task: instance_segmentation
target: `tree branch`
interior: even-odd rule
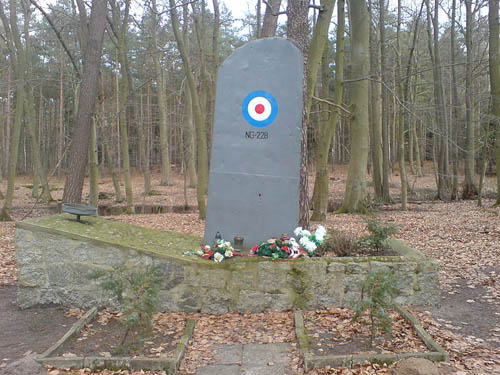
[[[273,8],[270,3],[266,0],[262,0],[267,7],[271,10],[271,15],[273,16],[277,16],[287,14],[287,12],[286,11],[282,11],[274,12]]]
[[[44,16],[55,33],[62,46],[69,58],[76,73],[78,79],[81,80],[81,76],[79,67],[76,63],[74,58],[66,44],[63,39],[61,35],[61,31],[57,29],[55,25],[49,16],[41,6],[37,4],[38,3],[34,0],[30,0],[30,1],[42,14]]]
[[[333,106],[347,113],[347,114],[351,114],[351,112],[341,105],[339,105],[326,99],[318,98],[320,97],[313,96],[313,99],[319,102],[327,104],[331,106]]]
[[[177,5],[176,6],[165,10],[160,12],[158,12],[150,8],[152,12],[159,16],[169,12],[177,8],[181,7],[194,3],[198,2],[198,0],[191,0],[184,3]]]
[[[310,4],[309,7],[310,8],[316,9],[320,11],[320,12],[324,11],[324,7],[322,5]]]

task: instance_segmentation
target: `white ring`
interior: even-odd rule
[[[263,97],[256,97],[252,99],[251,99],[248,105],[248,113],[251,118],[257,121],[263,121],[267,119],[271,114],[272,108],[271,104],[268,99],[267,99]],[[260,104],[264,106],[264,111],[260,114],[255,111],[256,106]]]

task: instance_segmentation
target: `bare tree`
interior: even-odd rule
[[[276,31],[277,27],[278,17],[281,4],[281,0],[272,0],[268,1],[264,1],[266,5],[266,9],[265,11],[263,23],[260,35],[261,38],[267,37],[271,37],[275,36]]]
[[[496,142],[495,146],[496,152],[496,165],[497,187],[497,193],[496,204],[500,206],[500,45],[499,6],[499,0],[489,0],[489,61],[490,75],[491,97],[491,121],[496,127]]]
[[[352,111],[351,126],[351,155],[349,163],[347,180],[343,203],[340,209],[341,212],[362,212],[366,210],[365,204],[366,192],[366,172],[369,147],[369,121],[368,117],[369,101],[369,82],[367,78],[369,74],[369,18],[366,0],[351,0],[349,7],[351,27],[352,60],[357,62],[352,67],[351,104]]]
[[[208,180],[208,165],[207,146],[204,115],[201,109],[200,99],[192,71],[189,56],[184,44],[184,41],[181,33],[175,0],[169,0],[171,20],[172,20],[172,26],[179,51],[181,55],[185,75],[186,75],[193,106],[193,114],[197,138],[198,173],[197,194],[198,207],[200,218],[205,218],[206,214],[206,188]]]
[[[78,141],[72,142],[70,150],[68,163],[69,169],[64,188],[63,199],[64,202],[75,203],[81,202],[81,198],[84,180],[88,159],[88,152],[90,140],[90,131],[91,123],[95,110],[98,91],[98,84],[105,24],[106,24],[107,0],[93,0],[88,29],[93,31],[88,34],[87,46],[85,53],[82,81],[80,88],[78,111],[76,117],[73,139]]]

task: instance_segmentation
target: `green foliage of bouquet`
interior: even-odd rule
[[[251,250],[252,253],[258,256],[270,257],[274,259],[295,258],[300,255],[299,250],[299,246],[295,239],[284,236],[278,239],[274,238],[253,247]]]

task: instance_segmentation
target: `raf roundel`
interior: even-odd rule
[[[276,119],[278,112],[278,105],[276,100],[273,95],[266,91],[258,90],[247,95],[242,104],[242,114],[246,121],[251,125],[257,127],[264,127],[269,125]]]

